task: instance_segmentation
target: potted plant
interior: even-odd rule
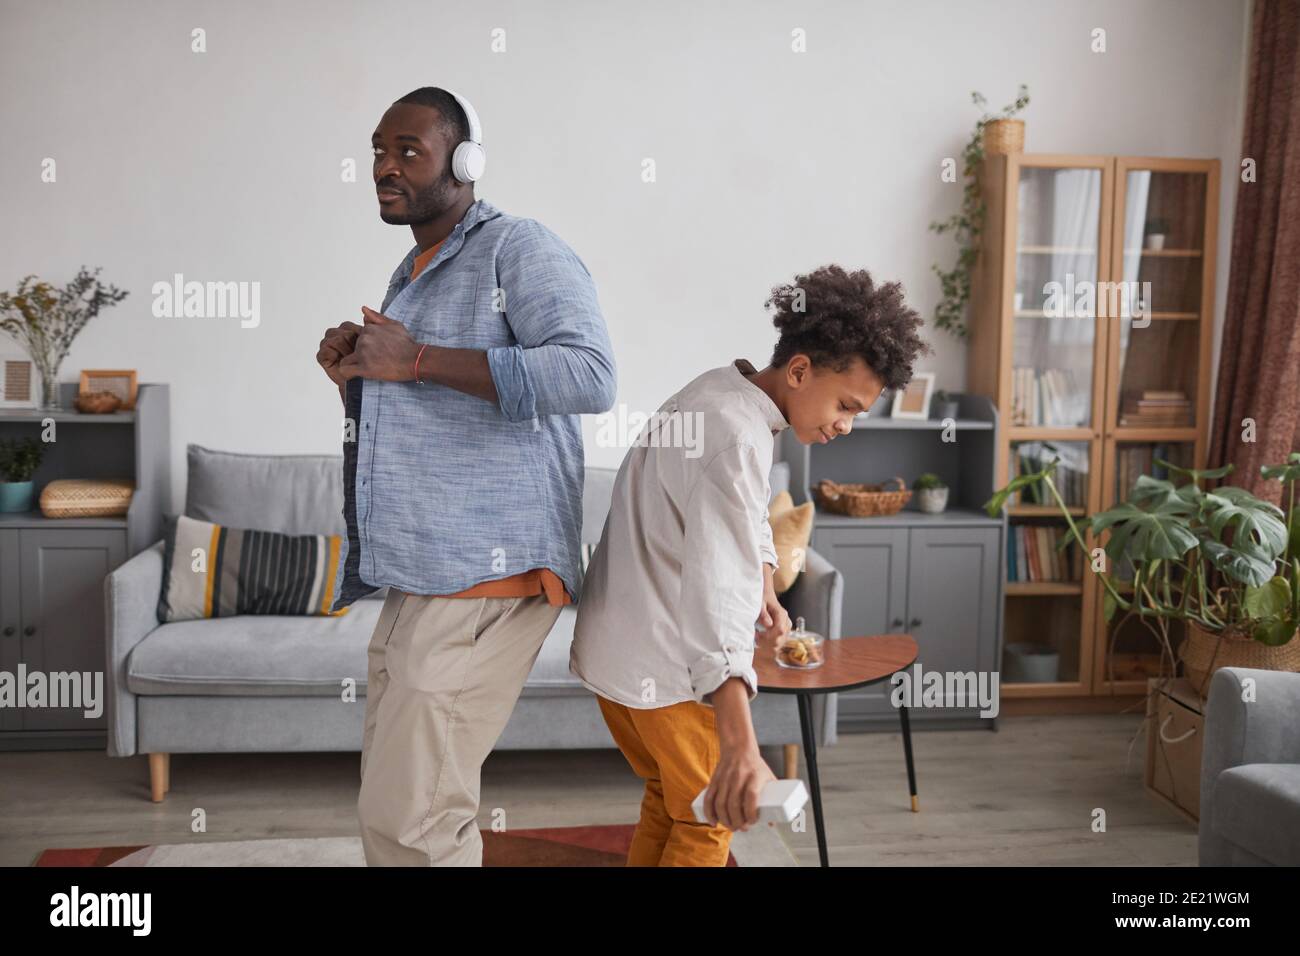
[[[90,272],[83,266],[76,277],[61,289],[28,274],[20,283],[16,293],[0,292],[0,330],[9,334],[25,347],[42,379],[42,408],[59,409],[58,371],[74,340],[88,322],[104,307],[121,301],[129,294],[113,286],[103,287],[96,277],[100,269]]]
[[[0,439],[0,512],[6,513],[31,511],[33,496],[33,474],[39,466],[43,456],[43,450],[39,441],[33,438],[18,440]]]
[[[935,310],[935,326],[948,331],[959,339],[966,338],[965,312],[971,289],[971,277],[978,258],[980,238],[986,211],[980,188],[979,177],[986,149],[985,128],[997,123],[993,130],[1005,130],[1006,124],[1000,121],[1009,121],[1029,103],[1028,86],[1021,84],[1016,100],[996,115],[985,112],[977,122],[962,154],[962,173],[964,180],[961,210],[944,220],[933,221],[928,228],[938,234],[951,233],[958,246],[957,263],[950,269],[944,270],[937,264],[932,267],[941,282],[941,299]],[[972,102],[981,109],[987,105],[985,97],[977,91],[972,91]],[[994,152],[1007,151],[995,147]],[[1023,127],[1020,138],[1023,143]]]
[[[1205,697],[1212,672],[1225,665],[1300,671],[1300,640],[1294,639],[1300,622],[1300,516],[1296,510],[1295,485],[1300,478],[1300,452],[1293,452],[1285,464],[1263,466],[1262,477],[1283,481],[1286,511],[1232,484],[1203,489],[1202,482],[1227,477],[1234,465],[1212,470],[1186,469],[1156,458],[1154,463],[1185,480],[1180,484],[1142,474],[1125,502],[1091,517],[1089,524],[1093,534],[1109,533],[1104,549],[1106,560],[1088,565],[1104,587],[1103,614],[1111,622],[1118,611],[1141,622],[1160,642],[1162,677],[1173,677],[1179,659],[1196,692]],[[1032,485],[1044,484],[1068,525],[1071,539],[1088,554],[1086,542],[1052,479],[1059,456],[1040,471],[1018,475],[984,505],[989,516],[997,516],[1010,494]],[[1176,654],[1171,644],[1170,630],[1179,621],[1187,633]]]
[[[922,512],[932,514],[942,513],[946,507],[948,495],[948,487],[935,473],[923,473],[914,482],[912,487],[917,493],[918,506]]]
[[[931,417],[940,420],[950,418],[956,421],[959,406],[956,395],[944,390],[938,390],[932,396]]]
[[[1164,249],[1165,239],[1169,229],[1169,224],[1167,220],[1162,218],[1153,218],[1146,221],[1144,229],[1145,237],[1145,246],[1148,250],[1157,251]]]

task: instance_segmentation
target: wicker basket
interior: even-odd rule
[[[837,483],[828,479],[821,480],[813,489],[817,503],[826,511],[857,517],[879,516],[896,514],[907,504],[912,494],[901,477],[891,479],[900,486],[895,490],[885,490],[889,482],[877,485],[873,484]]]
[[[1208,694],[1210,679],[1215,671],[1224,666],[1243,667],[1293,672],[1300,671],[1300,637],[1294,637],[1285,644],[1273,646],[1263,644],[1240,632],[1213,633],[1204,630],[1194,623],[1188,622],[1186,636],[1179,648],[1179,656],[1184,665],[1185,676],[1202,699]]]
[[[998,119],[987,122],[983,128],[984,151],[986,155],[1005,155],[1023,152],[1024,147],[1025,125],[1023,120],[1011,119]]]
[[[43,488],[39,501],[41,512],[45,517],[92,517],[126,515],[134,490],[134,480],[127,478],[115,479],[59,479],[51,481]]]

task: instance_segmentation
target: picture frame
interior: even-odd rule
[[[42,393],[42,379],[38,368],[27,352],[15,343],[0,340],[0,408],[38,408]]]
[[[122,370],[118,369],[83,369],[80,374],[78,397],[89,392],[108,391],[116,395],[123,402],[119,409],[124,411],[134,409],[137,396],[137,371],[133,369]]]
[[[915,372],[907,387],[894,391],[890,417],[902,419],[927,420],[929,416],[930,404],[935,382],[935,374],[927,372]]]

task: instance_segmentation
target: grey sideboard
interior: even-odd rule
[[[62,409],[50,413],[42,409],[0,408],[0,438],[42,438],[46,417],[55,422],[55,440],[43,444],[43,460],[34,475],[33,511],[0,514],[0,670],[12,675],[23,673],[98,675],[103,694],[108,690],[102,674],[106,665],[104,579],[109,572],[162,537],[164,504],[170,495],[170,436],[169,385],[161,383],[139,384],[135,409],[100,415],[79,413],[74,407],[77,383],[60,383]],[[0,707],[0,750],[105,749],[108,704],[101,697],[102,712],[89,718],[82,707]],[[136,486],[126,515],[89,518],[51,518],[40,514],[39,496],[47,482],[59,478],[104,478],[131,477]]]
[[[939,515],[921,513],[914,499],[898,515],[856,518],[816,510],[812,543],[845,577],[842,632],[845,636],[908,632],[918,641],[921,672],[958,672],[990,675],[1000,670],[1006,517],[991,518],[980,508],[993,492],[998,421],[995,407],[984,396],[960,395],[958,416],[946,430],[942,421],[890,419],[883,400],[847,434],[824,445],[802,446],[788,429],[782,432],[781,457],[791,466],[791,489],[797,503],[813,500],[812,487],[819,481],[881,483],[899,475],[908,487],[923,472],[937,473],[950,488],[947,509]],[[893,685],[886,681],[839,695],[839,729],[898,731],[898,715],[889,699]],[[997,718],[980,718],[978,706],[957,707],[953,698],[945,698],[943,707],[909,707],[912,724],[919,727],[997,729]]]

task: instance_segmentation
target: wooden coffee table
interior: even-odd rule
[[[821,666],[805,670],[783,667],[776,662],[774,640],[756,640],[753,664],[758,677],[760,693],[796,694],[813,806],[820,865],[828,867],[828,860],[816,756],[816,740],[813,726],[812,695],[852,690],[885,680],[913,663],[919,654],[916,642],[909,634],[890,633],[879,635],[846,637],[822,642],[824,660]],[[903,704],[899,709],[912,810],[919,813],[919,806],[907,708]]]

